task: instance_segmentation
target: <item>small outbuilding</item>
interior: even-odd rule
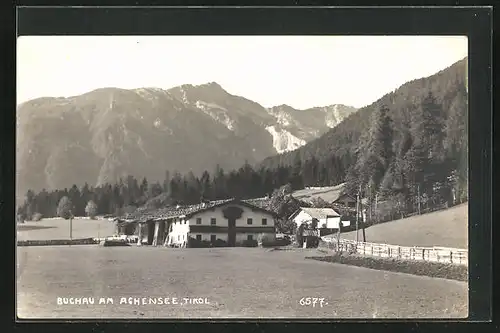
[[[311,225],[316,225],[316,228],[320,231],[320,235],[331,233],[338,230],[340,221],[342,220],[342,228],[350,225],[350,220],[343,220],[341,215],[338,212],[331,208],[318,208],[300,207],[297,211],[292,214],[289,218],[296,226],[298,229],[304,223],[310,228]]]

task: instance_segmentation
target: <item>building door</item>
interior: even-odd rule
[[[225,217],[228,221],[228,246],[233,247],[236,245],[236,220],[242,216],[243,211],[244,210],[239,207],[232,206],[225,208],[223,211],[224,219]]]
[[[236,219],[232,218],[231,218],[229,219],[228,220],[228,246],[233,247],[236,245]]]

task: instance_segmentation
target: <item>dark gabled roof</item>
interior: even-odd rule
[[[258,198],[242,200],[242,201],[251,205],[268,211],[271,212],[269,208],[270,204],[270,198],[266,197],[262,197],[264,198]]]
[[[204,211],[212,209],[229,203],[233,203],[243,205],[253,209],[263,211],[271,215],[275,216],[275,213],[267,209],[268,204],[265,202],[266,198],[243,200],[239,200],[232,198],[234,199],[229,199],[213,201],[192,205],[167,207],[153,210],[141,209],[136,210],[133,214],[127,214],[124,218],[120,219],[121,221],[138,222],[143,222],[160,219],[169,219],[184,216],[188,217]]]

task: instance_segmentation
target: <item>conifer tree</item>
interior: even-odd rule
[[[85,208],[86,215],[92,219],[96,219],[95,218],[97,214],[97,206],[96,204],[93,200],[89,200]]]
[[[74,206],[69,197],[65,196],[60,199],[58,206],[57,212],[58,216],[63,218],[65,219],[69,219],[72,215]]]

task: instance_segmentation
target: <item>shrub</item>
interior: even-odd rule
[[[132,205],[128,205],[128,206],[123,207],[121,212],[123,212],[121,213],[125,215],[127,214],[131,214],[135,212],[137,208],[138,207],[136,207]]]
[[[188,247],[193,248],[207,248],[211,247],[211,245],[210,241],[204,240],[198,240],[192,237],[189,237],[188,240]]]
[[[257,240],[245,240],[242,242],[242,246],[245,247],[257,247],[258,245],[258,244]]]
[[[290,244],[292,242],[288,239],[284,238],[280,239],[266,239],[266,240],[261,242],[261,246],[266,248],[269,247],[286,246]]]
[[[269,242],[271,240],[269,236],[263,233],[262,233],[258,235],[257,239],[259,243]]]
[[[410,274],[419,275],[463,281],[468,281],[468,269],[466,265],[461,265],[423,261],[418,261],[404,260],[393,258],[385,258],[365,256],[343,253],[335,253],[334,255],[322,257],[308,257],[305,259],[312,259],[322,261],[337,263],[369,268],[379,270],[393,271]]]
[[[124,234],[130,236],[135,234],[138,227],[138,225],[134,223],[127,223],[124,227]]]
[[[60,199],[57,209],[57,215],[65,219],[69,219],[72,215],[73,204],[72,203],[70,199],[66,196],[65,196]]]
[[[108,239],[101,241],[100,245],[105,247],[118,246],[130,246],[126,241],[126,240],[119,239],[115,239],[111,240],[112,239]]]
[[[33,221],[38,221],[42,220],[42,216],[43,217],[41,213],[35,213],[34,215],[33,213],[32,220]]]
[[[85,211],[88,217],[92,218],[90,219],[95,219],[97,214],[97,207],[96,203],[93,200],[89,200],[85,208]]]
[[[216,241],[212,243],[212,246],[215,247],[226,247],[228,245],[226,241],[220,239],[216,239]]]
[[[322,198],[320,197],[316,197],[310,200],[311,204],[314,208],[329,208],[330,206],[330,204]]]

